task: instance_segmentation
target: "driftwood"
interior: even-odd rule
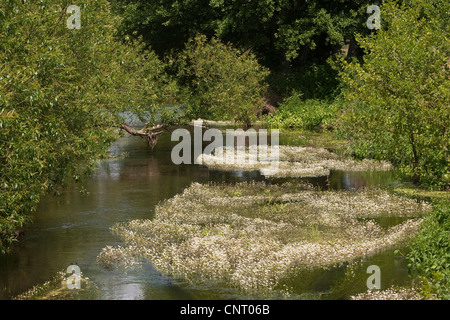
[[[156,131],[155,133],[155,130],[164,129],[169,125],[165,124],[160,124],[149,127],[149,125],[145,125],[142,129],[137,130],[133,128],[125,123],[121,123],[121,129],[125,130],[125,131],[134,136],[139,136],[142,138],[146,137],[148,144],[148,146],[152,148],[152,151],[157,142],[158,136],[164,132],[165,131]]]
[[[156,131],[154,130],[165,129],[170,125],[164,123],[155,125],[151,127],[147,124],[141,129],[137,130],[125,123],[120,124],[120,128],[124,130],[130,134],[134,136],[138,136],[142,138],[146,137],[149,147],[153,149],[157,143],[158,137],[165,131]],[[202,125],[191,123],[190,126],[199,127],[203,129],[208,129],[208,126],[202,124]]]

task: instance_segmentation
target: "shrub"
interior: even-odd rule
[[[322,100],[303,100],[301,94],[295,92],[293,95],[280,104],[279,110],[272,116],[267,116],[267,121],[270,127],[283,129],[284,128],[310,130],[320,130],[331,123],[335,115],[338,106],[337,103],[332,103]]]
[[[448,199],[435,201],[433,211],[429,213],[422,225],[419,235],[415,238],[408,256],[410,262],[408,266],[412,272],[421,277],[422,280],[424,293],[429,294],[435,294],[439,297],[445,299],[450,299],[450,208]]]

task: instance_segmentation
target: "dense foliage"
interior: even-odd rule
[[[276,128],[293,129],[299,129],[313,131],[319,131],[331,126],[339,105],[337,101],[331,102],[325,100],[307,99],[305,100],[300,94],[296,93],[280,104],[278,112],[266,118],[270,127]]]
[[[165,77],[162,65],[152,52],[147,52],[137,43],[124,44],[114,39],[116,27],[120,22],[110,11],[107,0],[81,0],[76,2],[81,10],[81,29],[68,29],[66,25],[68,1],[45,0],[35,1],[3,0],[0,4],[0,232],[0,251],[5,251],[5,246],[16,238],[15,232],[29,220],[39,201],[41,195],[64,183],[69,176],[77,180],[90,168],[92,161],[105,154],[109,145],[117,136],[116,126],[123,120],[122,111],[134,111],[142,115],[146,112],[157,112],[159,103],[170,95],[173,85]]]
[[[434,294],[441,298],[450,299],[450,212],[449,199],[436,201],[432,212],[428,214],[421,228],[419,235],[415,238],[408,256],[410,262],[409,267],[414,274],[422,279],[422,285],[423,293],[427,295]]]
[[[187,43],[185,48],[180,54],[176,56],[174,64],[177,71],[177,78],[182,86],[188,90],[188,109],[185,115],[191,118],[201,118],[213,120],[232,120],[245,123],[249,123],[251,119],[255,117],[258,109],[262,107],[266,87],[265,80],[269,72],[258,63],[253,55],[249,52],[242,52],[230,45],[226,45],[215,39],[207,41],[205,36],[199,35]]]
[[[275,0],[252,1],[240,0],[177,0],[173,1],[155,0],[115,0],[116,7],[125,19],[119,28],[122,34],[143,36],[146,43],[150,44],[159,55],[163,56],[172,50],[181,50],[186,42],[198,34],[205,34],[209,38],[214,36],[225,42],[232,42],[236,47],[246,50],[251,48],[262,63],[274,70],[283,70],[288,60],[295,67],[302,67],[312,61],[324,62],[331,54],[341,48],[345,39],[352,39],[356,31],[368,33],[365,23],[367,18],[366,7],[382,1],[348,0],[331,1],[301,0],[297,1]]]
[[[450,68],[450,60],[449,22],[450,4],[446,1],[413,1],[408,5],[386,0],[381,8],[383,15],[382,29],[368,37],[358,37],[358,41],[365,51],[364,62],[344,63],[341,79],[346,87],[344,93],[348,106],[337,126],[346,138],[353,139],[355,155],[359,157],[370,157],[389,160],[415,181],[444,188],[448,187],[450,181],[449,162],[450,84],[449,74]]]
[[[278,73],[272,72],[268,78],[268,82],[272,91],[277,93],[281,98],[287,98],[295,94],[300,94],[303,99],[317,99],[324,100],[331,99],[339,95],[339,84],[338,71],[332,66],[338,62],[336,61],[340,54],[336,54],[324,64],[312,63],[298,72],[282,73]]]

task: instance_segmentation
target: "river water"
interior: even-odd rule
[[[122,244],[108,229],[116,223],[136,219],[152,218],[155,205],[181,192],[193,182],[205,183],[209,181],[226,182],[265,180],[258,172],[227,172],[211,170],[199,165],[173,165],[170,155],[172,148],[177,142],[170,142],[170,134],[164,134],[153,151],[148,148],[145,141],[136,137],[127,136],[116,141],[110,149],[110,154],[117,157],[100,162],[98,169],[93,176],[82,184],[88,193],[83,195],[75,186],[68,187],[59,197],[48,196],[43,199],[32,223],[27,227],[24,239],[17,244],[9,254],[0,257],[0,299],[10,299],[36,285],[44,283],[74,263],[78,264],[82,273],[97,285],[101,292],[99,299],[117,300],[122,299],[231,299],[250,298],[223,288],[194,286],[165,277],[151,267],[150,262],[132,271],[116,270],[111,271],[101,268],[96,262],[96,258],[103,247]],[[294,279],[298,298],[346,299],[353,294],[366,290],[366,280],[369,275],[365,273],[367,266],[373,264],[380,266],[382,273],[382,289],[394,285],[406,285],[410,283],[405,259],[389,250],[368,258],[357,270],[358,276],[350,278],[346,275],[346,266],[308,272]],[[342,189],[355,189],[369,185],[386,184],[394,179],[390,173],[358,173],[333,172],[328,176],[309,180],[323,188]],[[120,156],[126,152],[126,157]]]

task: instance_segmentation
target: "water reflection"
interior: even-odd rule
[[[377,171],[379,172],[369,171],[349,172],[337,170],[331,170],[329,175],[325,176],[302,178],[280,178],[266,179],[275,183],[281,183],[299,179],[308,182],[322,190],[357,190],[363,188],[387,186],[397,180],[396,173],[392,171]]]

